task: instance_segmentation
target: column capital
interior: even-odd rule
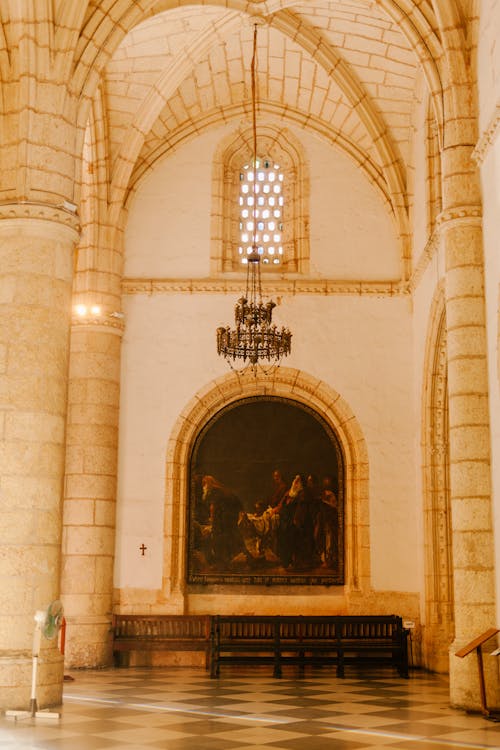
[[[54,230],[59,238],[63,238],[74,242],[78,241],[80,234],[80,220],[73,205],[41,203],[26,201],[0,203],[0,232],[11,231],[23,224],[37,228],[40,233],[54,235]]]
[[[482,226],[482,206],[475,204],[469,205],[459,205],[444,210],[437,216],[437,226],[441,232],[445,231],[458,225],[469,225]]]

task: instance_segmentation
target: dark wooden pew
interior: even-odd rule
[[[402,618],[394,615],[388,615],[378,616],[337,616],[336,621],[339,641],[341,645],[338,675],[343,677],[345,664],[384,666],[383,665],[393,666],[402,677],[408,678],[408,647],[407,643],[408,631],[403,628]]]
[[[260,664],[272,664],[274,676],[281,677],[279,638],[279,619],[275,616],[215,615],[212,622],[211,657],[211,677],[220,676],[220,662],[243,664],[251,663]]]
[[[205,655],[205,667],[209,669],[211,648],[211,615],[134,615],[114,614],[112,622],[113,646],[113,659],[115,666],[120,666],[121,654],[133,651],[203,651]]]
[[[211,677],[219,676],[221,663],[246,664],[272,664],[274,677],[281,677],[283,664],[297,664],[302,668],[306,665],[336,665],[336,675],[343,678],[346,665],[369,666],[374,665],[395,667],[402,677],[408,677],[408,661],[407,632],[403,627],[401,617],[393,615],[345,616],[268,616],[220,615],[214,616],[212,624]]]

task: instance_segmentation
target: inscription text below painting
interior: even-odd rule
[[[188,506],[188,540],[187,579],[190,584],[250,584],[339,585],[343,583],[344,533],[344,497],[342,456],[336,436],[320,416],[304,405],[282,398],[257,397],[242,400],[223,409],[206,426],[199,435],[191,458]]]

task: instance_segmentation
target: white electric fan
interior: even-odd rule
[[[37,681],[38,661],[42,639],[42,635],[45,639],[52,640],[57,638],[63,619],[63,607],[60,600],[54,600],[45,611],[40,610],[36,611],[34,618],[35,622],[32,657],[32,679],[30,705],[28,711],[6,711],[6,716],[17,718],[33,717],[44,718],[60,718],[60,714],[55,712],[45,711],[38,711],[36,695]]]

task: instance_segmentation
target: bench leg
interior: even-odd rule
[[[274,662],[273,677],[278,678],[282,678],[281,659],[281,654],[278,646],[274,654]]]
[[[212,655],[210,666],[210,677],[213,678],[219,677],[219,665],[217,657],[214,655]]]
[[[123,654],[127,652],[113,651],[113,667],[118,668],[128,666],[128,653],[125,657]]]
[[[409,677],[409,671],[408,664],[403,661],[400,661],[397,667],[398,672],[401,677],[404,678],[408,679]]]
[[[344,678],[344,656],[343,651],[339,650],[338,653],[338,657],[336,675],[339,678]]]

